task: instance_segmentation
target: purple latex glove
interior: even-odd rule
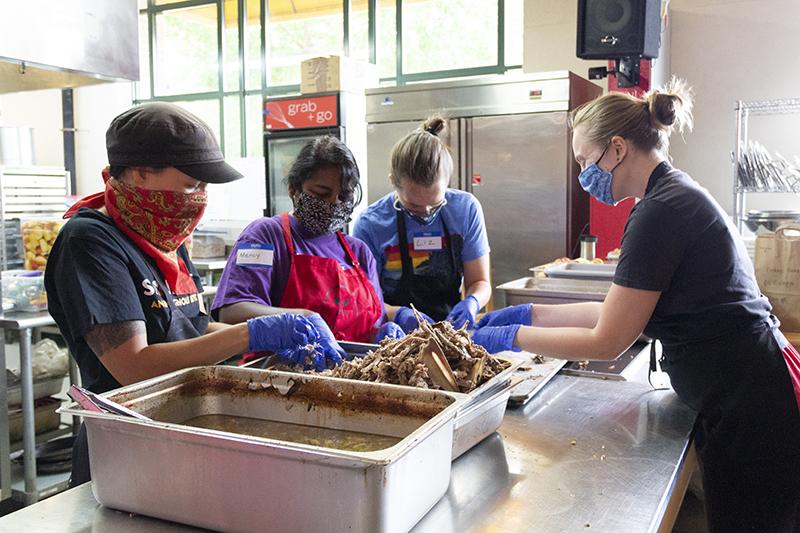
[[[531,309],[533,304],[521,304],[501,309],[485,314],[478,323],[477,328],[505,326],[516,324],[528,326],[532,326]]]
[[[482,346],[491,354],[508,350],[521,351],[514,345],[516,334],[521,326],[518,324],[505,326],[495,327],[485,327],[477,329],[472,335],[472,340],[476,343]]]
[[[401,327],[405,333],[410,333],[419,327],[419,323],[412,309],[408,307],[400,307],[395,315],[394,322]],[[429,323],[434,323],[433,319],[432,319],[423,313],[419,312],[420,316]]]
[[[481,307],[477,299],[474,295],[469,295],[464,299],[456,304],[448,315],[446,319],[450,321],[456,329],[461,328],[465,323],[469,329],[473,328],[476,321],[476,316]]]
[[[379,327],[375,336],[374,341],[375,343],[379,343],[383,338],[396,339],[400,339],[404,337],[405,333],[399,325],[391,321],[387,321]]]

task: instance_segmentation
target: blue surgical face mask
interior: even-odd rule
[[[612,194],[612,188],[613,172],[619,165],[621,161],[610,170],[606,171],[599,167],[597,163],[603,158],[611,143],[609,143],[597,161],[586,167],[578,176],[579,181],[583,189],[602,203],[612,206],[616,204]]]
[[[434,221],[439,212],[446,204],[447,200],[445,199],[438,205],[431,209],[430,213],[425,216],[421,216],[413,213],[403,206],[398,197],[396,195],[393,206],[395,210],[402,211],[413,220],[422,225],[429,225]]]

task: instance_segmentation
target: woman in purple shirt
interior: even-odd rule
[[[379,326],[386,321],[374,257],[362,241],[341,233],[361,195],[358,169],[352,153],[342,142],[333,137],[322,137],[308,143],[300,152],[287,177],[289,194],[294,204],[293,212],[254,221],[239,236],[222,276],[212,310],[212,316],[226,323],[237,323],[256,316],[288,312],[306,315],[317,312],[325,319],[337,339],[364,342],[374,341]],[[383,327],[381,336],[394,329],[392,324]]]

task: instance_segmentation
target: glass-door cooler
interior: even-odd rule
[[[264,216],[273,216],[292,209],[292,204],[287,188],[286,177],[299,152],[310,141],[320,136],[331,135],[345,141],[345,131],[341,110],[339,93],[318,94],[264,99],[264,150],[266,170],[266,205],[264,211]]]

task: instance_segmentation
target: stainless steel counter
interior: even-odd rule
[[[412,531],[418,532],[479,531],[527,532],[534,531],[657,531],[661,525],[670,528],[668,506],[680,503],[692,462],[688,455],[695,414],[670,391],[655,391],[644,382],[616,381],[558,375],[529,404],[518,410],[508,410],[500,431],[454,462],[449,491]],[[194,530],[188,527],[103,508],[93,499],[90,483],[55,496],[0,519],[0,531],[70,531],[119,532]]]

